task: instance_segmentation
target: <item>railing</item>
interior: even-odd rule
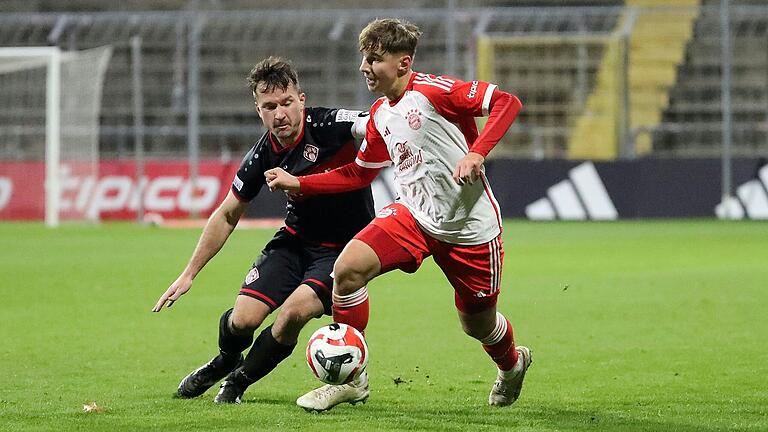
[[[357,33],[371,18],[387,16],[403,17],[419,25],[424,32],[416,58],[416,70],[465,78],[486,78],[521,97],[525,110],[493,155],[522,158],[630,158],[644,155],[697,156],[717,154],[722,140],[721,71],[723,67],[719,8],[707,6],[699,8],[639,8],[617,7],[375,10],[180,12],[146,13],[0,14],[0,46],[56,45],[70,51],[112,44],[114,54],[105,79],[101,116],[101,157],[132,157],[135,139],[134,75],[139,74],[143,99],[142,133],[148,157],[177,157],[194,153],[201,158],[239,157],[263,131],[244,80],[252,65],[268,55],[281,55],[295,62],[310,105],[343,106],[364,109],[373,101],[358,73]],[[736,6],[731,7],[733,54],[732,100],[734,148],[736,155],[768,154],[768,6]],[[29,116],[25,124],[9,123],[7,112],[0,111],[0,127],[9,135],[40,124],[42,116]],[[24,158],[23,150],[0,141],[0,158]],[[140,39],[141,71],[132,68],[130,39]],[[1,88],[0,97],[14,97],[31,89]],[[646,20],[656,23],[656,34],[646,34]],[[676,49],[680,58],[665,56]],[[657,25],[665,19],[673,24]]]

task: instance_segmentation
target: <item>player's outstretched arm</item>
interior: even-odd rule
[[[239,201],[231,190],[223,202],[209,218],[191,258],[184,270],[161,296],[153,308],[152,312],[159,312],[166,303],[170,306],[191,288],[193,280],[207,263],[221,248],[225,243],[247,207],[247,203]]]
[[[371,184],[379,172],[381,168],[366,168],[352,162],[327,172],[296,177],[279,168],[275,168],[265,172],[268,187],[273,191],[279,189],[292,194],[310,195],[340,193],[360,189]]]

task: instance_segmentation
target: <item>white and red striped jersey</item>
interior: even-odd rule
[[[380,168],[394,164],[394,181],[400,202],[407,206],[423,230],[436,239],[452,244],[471,245],[489,242],[501,233],[501,216],[499,208],[483,170],[480,181],[460,186],[453,180],[452,174],[460,159],[466,155],[479,134],[473,118],[487,115],[495,85],[481,81],[464,82],[453,78],[414,72],[402,97],[394,102],[383,96],[372,105],[366,132],[366,142],[357,154],[356,163],[365,168]]]

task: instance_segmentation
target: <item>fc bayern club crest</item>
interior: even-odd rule
[[[245,284],[248,285],[252,283],[259,278],[259,272],[257,267],[253,267],[248,273],[245,280]]]
[[[422,125],[421,116],[421,112],[417,109],[411,109],[408,113],[406,117],[409,127],[414,130],[418,130]]]
[[[304,158],[310,161],[311,162],[316,162],[318,155],[319,151],[318,147],[312,145],[306,144],[303,153]]]

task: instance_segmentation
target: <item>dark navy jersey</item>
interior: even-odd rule
[[[245,156],[233,182],[232,191],[240,201],[251,201],[266,183],[264,172],[277,166],[296,176],[324,172],[354,161],[357,151],[352,133],[352,126],[367,120],[367,113],[338,109],[306,107],[304,111],[304,127],[296,143],[289,148],[281,148],[276,138],[268,130]],[[335,194],[324,194],[287,200],[286,230],[310,242],[331,246],[342,246],[371,221],[374,214],[373,200],[370,186],[359,190]]]

